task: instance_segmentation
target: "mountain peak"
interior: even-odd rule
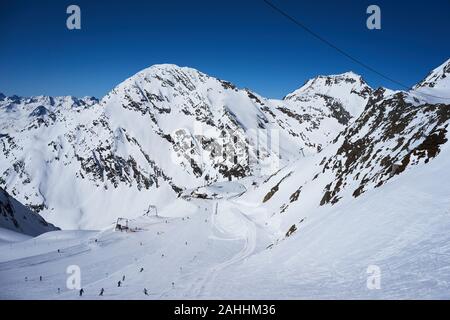
[[[347,89],[353,89],[363,87],[369,87],[361,76],[351,71],[340,74],[330,75],[320,75],[310,79],[301,87],[285,97],[285,99],[289,99],[300,94],[308,93],[314,93],[327,94],[331,89],[329,88],[343,86],[341,87],[347,87]]]
[[[301,87],[285,97],[284,100],[291,101],[309,101],[312,99],[318,99],[322,97],[330,98],[340,103],[343,107],[346,110],[354,117],[358,116],[362,111],[370,95],[373,90],[364,80],[361,76],[351,71],[340,74],[330,75],[320,75],[309,80]]]
[[[309,80],[317,81],[319,79],[331,79],[336,81],[337,82],[348,80],[352,80],[363,81],[362,76],[352,71],[348,71],[343,73],[338,74],[324,75],[319,75]]]
[[[353,79],[358,80],[362,79],[362,76],[350,70],[350,71],[345,72],[340,74],[324,75],[317,76],[319,77],[326,78],[345,79]]]
[[[189,74],[191,75],[196,74],[202,74],[199,70],[189,67],[183,66],[179,66],[175,64],[172,64],[165,63],[161,64],[155,64],[138,72],[135,76],[144,76],[151,75],[149,76],[157,75],[161,75],[178,73]]]
[[[208,76],[195,69],[188,67],[183,67],[173,64],[168,64],[155,64],[140,71],[130,77],[118,85],[106,96],[102,100],[103,103],[111,96],[118,92],[124,91],[125,92],[129,92],[130,88],[139,87],[141,89],[151,86],[159,87],[160,86],[167,88],[172,87],[177,83],[185,85],[192,89],[194,88],[194,84],[199,81],[203,82]]]

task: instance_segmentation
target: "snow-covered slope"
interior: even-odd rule
[[[22,233],[16,232],[9,229],[4,228],[0,228],[0,245],[6,244],[10,244],[13,242],[19,242],[27,240],[33,237]]]
[[[361,115],[336,137],[328,147],[312,158],[301,159],[294,164],[287,166],[256,187],[254,192],[244,195],[250,202],[258,199],[269,212],[272,224],[287,232],[292,226],[308,216],[318,206],[334,205],[343,199],[354,199],[375,188],[382,188],[392,180],[410,170],[419,170],[437,157],[449,138],[448,127],[450,123],[450,104],[435,103],[417,100],[412,93],[391,91],[381,88],[374,91]],[[435,85],[440,86],[439,81]]]
[[[318,85],[316,95],[313,88],[304,89],[304,95],[299,92],[284,100],[268,100],[246,89],[242,90],[228,82],[211,77],[194,69],[165,64],[145,69],[121,83],[98,103],[93,98],[77,99],[70,97],[35,97],[31,98],[3,97],[0,102],[0,137],[3,154],[0,158],[0,185],[6,187],[20,200],[62,228],[90,228],[104,226],[121,216],[133,218],[144,214],[150,205],[164,206],[196,187],[215,182],[252,176],[270,174],[301,156],[315,154],[325,146],[348,124],[354,109],[363,108],[365,97],[371,90],[358,76],[351,74],[330,77],[324,84],[328,92]],[[350,96],[347,101],[343,97],[347,90]]]
[[[5,299],[222,299],[284,299],[288,298],[305,299],[355,298],[360,299],[448,299],[450,284],[449,264],[450,260],[450,200],[448,188],[450,149],[446,143],[438,157],[418,170],[409,170],[381,188],[369,190],[356,199],[346,198],[332,206],[315,206],[301,213],[308,215],[302,222],[296,221],[296,228],[278,235],[275,225],[263,223],[270,210],[247,198],[233,196],[230,190],[241,191],[236,182],[225,182],[215,190],[226,189],[227,196],[220,200],[195,199],[188,203],[188,208],[178,207],[162,216],[144,216],[130,222],[130,226],[140,228],[136,233],[113,232],[112,227],[99,231],[61,231],[48,233],[34,239],[0,247],[0,298]],[[67,289],[67,267],[74,264],[81,268],[81,285],[85,294],[80,298],[77,290]],[[367,288],[374,265],[380,272],[380,289]],[[241,182],[250,190],[252,181],[245,179]],[[105,288],[104,296],[99,296],[100,288]],[[184,214],[176,217],[169,214],[175,212]],[[117,286],[118,281],[122,281],[121,287]]]
[[[450,145],[449,141],[450,105],[434,99],[449,77],[434,77],[427,96],[419,98],[416,91],[372,90],[357,76],[350,73],[314,79],[282,101],[265,99],[248,90],[239,90],[229,83],[205,75],[195,70],[168,65],[158,65],[142,71],[119,85],[98,104],[64,112],[64,120],[48,121],[49,125],[30,129],[23,117],[14,118],[3,108],[1,114],[19,126],[6,126],[2,139],[4,153],[0,163],[4,169],[2,185],[8,185],[15,195],[43,201],[43,213],[67,226],[103,226],[102,231],[55,231],[31,239],[0,246],[0,298],[80,299],[253,298],[449,298],[450,228]],[[279,131],[281,141],[279,166],[264,166],[277,161],[271,153],[259,155],[250,140],[255,137],[251,127]],[[78,292],[66,288],[66,267],[73,264],[80,265],[85,296],[80,298]],[[236,160],[212,155],[211,145],[239,151]],[[116,232],[112,224],[117,216],[128,217],[132,232]],[[372,290],[367,284],[372,270],[380,271],[380,288]],[[218,144],[197,131],[196,126],[206,127],[213,135],[219,133]],[[34,116],[48,115],[47,111],[38,109]],[[103,298],[98,295],[101,288],[106,289]],[[121,287],[116,283],[125,277]],[[299,157],[300,147],[305,155]]]
[[[449,59],[429,73],[429,75],[419,83],[413,87],[410,93],[418,100],[424,100],[431,103],[441,103],[450,104],[450,57]]]
[[[0,187],[0,231],[2,228],[11,230],[17,233],[33,236],[36,236],[46,232],[57,230],[58,228],[46,222],[43,218],[26,207],[13,198],[4,190]],[[5,240],[13,238],[11,233],[7,233],[2,230],[1,232],[2,236],[2,240]]]
[[[297,207],[297,219],[290,221],[295,228],[284,228],[285,233],[280,236],[269,249],[252,256],[245,262],[220,274],[207,296],[226,298],[248,298],[355,299],[449,299],[450,277],[448,266],[450,262],[449,230],[450,226],[450,189],[447,182],[450,177],[449,167],[450,147],[448,143],[442,147],[441,154],[427,164],[404,173],[382,187],[368,191],[356,199],[346,198],[332,206]],[[374,271],[379,271],[380,289],[371,289],[367,285]],[[299,200],[310,195],[306,192],[301,194]],[[287,230],[295,230],[291,235]]]
[[[362,112],[373,90],[367,84],[362,77],[351,72],[338,75],[321,76],[308,80],[302,87],[287,96],[282,100],[270,100],[262,110],[266,113],[268,118],[276,121],[281,128],[305,142],[300,146],[303,155],[311,155],[321,151],[330,141]]]

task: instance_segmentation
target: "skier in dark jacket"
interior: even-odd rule
[[[141,273],[145,270],[143,269],[145,268],[141,267],[140,271]]]
[[[123,274],[122,281],[125,281],[125,275],[124,276]]]
[[[121,281],[118,281],[118,287],[121,287]]]
[[[81,288],[79,292],[79,296],[81,297],[83,295],[84,291],[85,290]]]
[[[148,292],[146,288],[144,288],[144,294],[147,295],[148,295]]]
[[[103,296],[104,290],[104,288],[101,288],[101,290],[99,296]]]

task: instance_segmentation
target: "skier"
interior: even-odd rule
[[[84,291],[85,290],[81,288],[79,292],[79,296],[81,297],[83,295]]]
[[[173,281],[172,283],[172,288],[174,288],[174,284],[175,285]]]
[[[187,240],[185,243],[186,247],[188,244]]]
[[[141,273],[145,270],[143,269],[145,268],[141,267],[140,271]]]
[[[148,295],[148,292],[146,288],[144,288],[144,294],[147,295]]]
[[[39,280],[42,281],[42,276],[41,277],[40,275]]]
[[[121,281],[119,279],[118,283],[118,287],[121,287]]]
[[[122,281],[125,281],[125,275],[124,276],[123,274]]]
[[[104,290],[104,288],[101,288],[101,290],[99,296],[103,296]]]
[[[60,294],[60,288],[58,288],[58,294]]]
[[[164,254],[162,254],[161,257],[164,258]]]
[[[58,249],[57,252],[60,253],[60,249]]]

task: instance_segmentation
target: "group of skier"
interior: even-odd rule
[[[126,278],[124,274],[121,280],[120,279],[117,283],[117,287],[121,287]],[[106,290],[102,287],[99,293],[99,296],[103,296]],[[82,297],[85,291],[82,287],[79,291],[79,296]],[[147,288],[143,288],[143,292],[147,297],[149,294]],[[139,272],[141,273],[145,270],[143,269],[145,268],[141,267]],[[43,281],[43,277],[39,275],[39,281]],[[174,282],[172,282],[172,284],[172,288],[176,287]],[[166,256],[162,252],[161,257],[163,258]],[[62,289],[58,288],[58,294],[60,294],[61,290]],[[189,242],[185,241],[185,245],[187,246]],[[28,277],[25,277],[25,281],[28,281]],[[180,265],[180,271],[182,271],[182,267]],[[60,249],[58,249],[57,252],[60,253]],[[165,223],[168,223],[167,219]],[[95,242],[97,242],[97,239],[95,239]],[[142,247],[142,242],[140,244]],[[189,217],[186,218],[189,219]],[[207,220],[204,221],[207,222]],[[194,259],[196,258],[195,256]]]
[[[117,286],[120,287],[121,287],[126,278],[125,275],[123,275],[121,280],[118,281]],[[82,288],[80,288],[79,292],[79,296],[82,297],[85,292],[86,291]],[[103,296],[105,292],[105,289],[102,287],[99,293],[99,296]],[[148,296],[149,294],[147,288],[144,288],[143,291],[144,294]],[[141,267],[139,272],[141,273],[145,270],[143,269],[145,268]],[[43,276],[39,276],[39,281],[43,281]],[[61,290],[59,287],[58,290],[58,294],[62,293],[61,292]],[[25,281],[28,281],[28,277],[25,277]],[[173,288],[174,284],[172,281],[172,286]]]
[[[126,277],[127,276],[123,275],[121,280],[118,281],[117,286],[117,287],[121,287],[123,282],[125,281]],[[79,296],[82,297],[85,291],[82,287],[79,291]],[[105,292],[105,288],[101,288],[99,295],[99,296],[103,296]],[[148,296],[149,294],[147,288],[144,288],[143,291],[144,294]],[[145,268],[141,267],[139,272],[141,273],[145,270],[143,269]],[[58,293],[60,293],[60,288],[58,288]],[[174,286],[174,283],[172,283],[172,286]],[[42,279],[42,277],[39,278]]]

